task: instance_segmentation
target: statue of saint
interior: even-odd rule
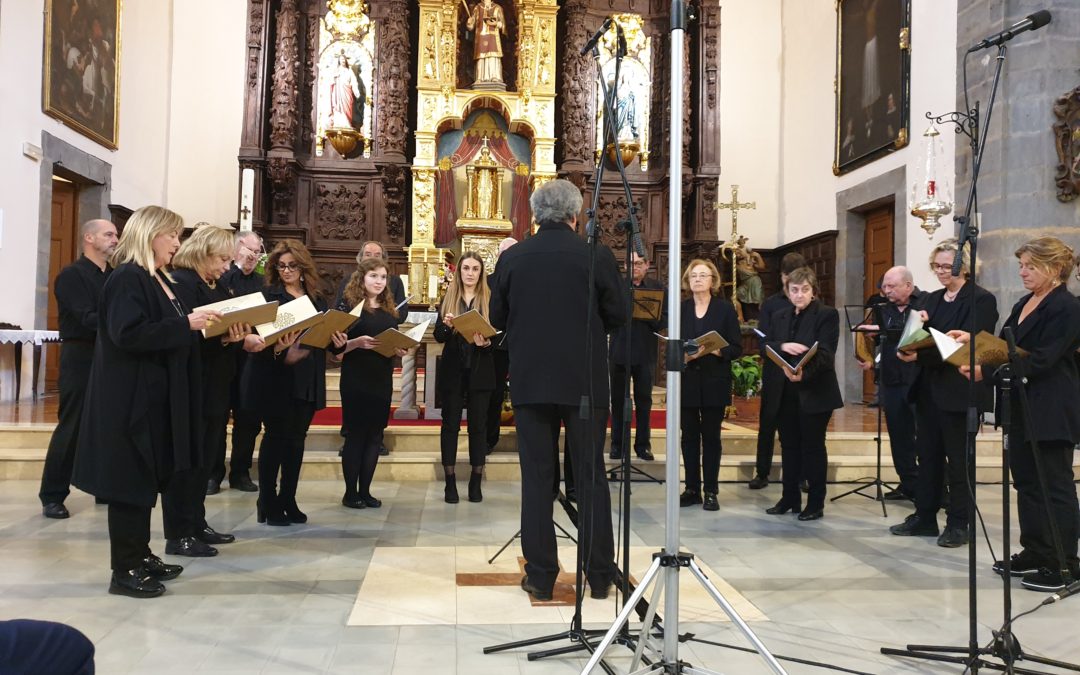
[[[350,66],[346,54],[342,51],[337,58],[337,66],[332,73],[330,79],[330,118],[328,127],[361,129],[363,125],[366,101],[366,88],[355,66]]]
[[[760,305],[764,297],[762,282],[758,273],[766,269],[765,263],[761,255],[748,246],[748,237],[740,236],[735,253],[736,258],[737,290],[737,299],[744,305]]]
[[[637,106],[635,93],[626,72],[622,72],[617,92],[618,96],[615,108],[616,120],[618,128],[618,141],[637,141],[639,137],[636,116]]]
[[[501,36],[506,33],[506,24],[503,9],[492,0],[479,0],[474,3],[467,19],[466,28],[474,33],[474,45],[473,54],[476,66],[475,83],[492,83],[503,84]]]

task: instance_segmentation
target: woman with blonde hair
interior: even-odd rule
[[[307,515],[299,509],[296,498],[307,433],[315,412],[325,407],[325,350],[305,347],[296,342],[300,332],[292,331],[251,359],[243,375],[241,394],[244,407],[258,411],[266,426],[258,463],[259,481],[258,522],[273,526],[283,526],[307,522]],[[266,299],[283,305],[306,295],[318,311],[327,309],[319,275],[312,256],[302,242],[295,239],[286,239],[277,243],[269,255],[266,266]],[[333,336],[334,344],[345,341],[342,333]]]
[[[916,480],[915,511],[902,522],[889,528],[893,535],[937,537],[937,545],[944,547],[958,547],[967,544],[971,502],[967,480],[966,441],[966,419],[969,397],[969,384],[956,368],[943,361],[935,345],[911,353],[900,352],[896,355],[902,361],[919,363],[919,371],[910,391],[915,400],[918,435],[917,451],[918,471]],[[955,238],[939,242],[930,253],[928,264],[942,286],[923,301],[923,315],[927,325],[944,333],[954,330],[969,330],[973,311],[980,330],[993,332],[998,318],[997,301],[991,293],[971,281],[968,251],[959,249]],[[978,407],[981,413],[992,409],[992,390],[981,385],[978,389]],[[945,529],[939,534],[937,514],[942,507],[942,494],[945,484],[949,490]],[[953,266],[957,255],[961,256],[960,275],[953,275]]]
[[[490,291],[482,258],[475,252],[469,251],[461,255],[455,277],[444,297],[434,331],[435,340],[446,345],[439,363],[438,384],[442,398],[441,454],[445,475],[444,501],[453,504],[459,501],[456,483],[457,446],[463,409],[467,409],[467,423],[469,458],[471,470],[468,488],[469,502],[482,502],[481,483],[487,448],[487,417],[490,396],[495,387],[494,358],[490,340],[477,333],[466,336],[455,331],[452,322],[455,317],[474,309],[485,319],[489,318]]]
[[[1011,331],[1021,355],[1018,373],[1013,372],[1009,437],[1009,462],[1017,497],[1021,551],[1011,558],[1009,574],[1023,577],[1021,584],[1030,591],[1057,592],[1080,577],[1080,561],[1077,554],[1078,526],[1078,503],[1073,471],[1074,448],[1080,440],[1080,383],[1075,356],[1080,344],[1080,303],[1067,289],[1067,279],[1076,262],[1073,250],[1056,237],[1042,236],[1026,242],[1014,252],[1019,262],[1019,275],[1027,294],[1015,304],[1001,331]],[[988,367],[976,366],[975,380],[988,379],[1003,387],[999,371],[991,373]],[[1016,386],[1016,375],[1026,378],[1028,425]],[[971,339],[962,330],[949,333],[963,342]],[[995,561],[994,568],[999,574],[1005,571],[1004,561]],[[969,367],[962,366],[960,372],[967,376]]]
[[[160,581],[176,578],[184,568],[166,564],[150,551],[150,515],[159,493],[163,494],[166,539],[175,540],[185,535],[173,517],[176,496],[170,485],[175,475],[200,466],[199,437],[192,432],[201,410],[199,401],[197,332],[220,314],[212,312],[193,312],[178,298],[173,281],[164,270],[179,247],[183,221],[178,214],[156,205],[138,209],[126,224],[113,258],[115,268],[103,288],[98,315],[98,334],[73,473],[73,484],[107,502],[112,572],[109,592],[139,598],[157,597],[166,590]]]
[[[393,359],[374,350],[380,345],[377,336],[389,328],[396,328],[404,318],[397,311],[388,282],[388,268],[381,258],[362,259],[336,302],[338,310],[350,311],[363,301],[364,305],[360,318],[331,350],[342,363],[340,385],[345,442],[341,453],[345,487],[342,504],[349,509],[379,508],[382,502],[371,495],[371,485],[377,465],[382,434],[389,420],[393,385]],[[396,354],[403,357],[406,351],[398,349]]]
[[[236,372],[237,350],[244,346],[250,351],[259,351],[264,345],[259,337],[251,335],[251,326],[234,324],[225,335],[200,341],[202,407],[201,426],[202,456],[199,468],[187,473],[180,506],[185,527],[185,537],[180,542],[169,542],[176,548],[172,552],[180,555],[203,556],[216,552],[212,545],[231,543],[236,539],[232,535],[216,532],[206,521],[205,499],[208,493],[209,472],[216,462],[224,462],[231,385]],[[229,299],[230,291],[217,281],[229,269],[233,257],[234,235],[231,229],[206,224],[198,228],[180,247],[172,261],[172,272],[178,297],[189,307],[198,307]]]
[[[682,278],[682,288],[690,295],[681,303],[681,335],[689,340],[715,330],[728,344],[724,348],[705,353],[699,351],[689,354],[681,382],[681,436],[686,488],[680,497],[680,505],[684,507],[701,503],[705,510],[714,511],[719,509],[717,498],[719,469],[722,452],[721,427],[725,407],[731,403],[731,362],[742,354],[740,329],[736,310],[729,301],[719,296],[720,276],[716,266],[709,260],[694,259],[687,266]]]

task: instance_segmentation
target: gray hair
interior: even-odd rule
[[[95,234],[97,233],[100,227],[113,224],[112,222],[106,219],[92,219],[83,223],[80,228],[80,239],[88,235]]]
[[[580,190],[572,183],[563,179],[557,179],[546,183],[534,192],[530,198],[530,203],[536,223],[551,222],[570,223],[581,211],[583,201]]]

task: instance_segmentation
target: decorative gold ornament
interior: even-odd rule
[[[337,152],[344,158],[348,158],[355,151],[358,144],[362,139],[362,135],[357,130],[350,128],[345,128],[331,127],[326,130],[326,137]]]
[[[618,142],[618,152],[622,159],[622,163],[624,167],[629,166],[637,156],[640,150],[640,145],[636,142]],[[618,165],[617,162],[615,144],[608,144],[606,148],[605,159],[607,163],[607,167],[611,169],[616,169]]]
[[[327,29],[335,39],[356,38],[361,38],[370,30],[371,22],[367,15],[368,11],[367,3],[363,0],[330,0],[325,21]]]

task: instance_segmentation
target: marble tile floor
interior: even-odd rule
[[[80,492],[67,500],[74,517],[62,522],[41,518],[34,481],[0,481],[0,618],[38,618],[72,623],[96,643],[99,673],[308,673],[526,675],[579,673],[586,659],[576,655],[530,662],[525,649],[484,656],[483,646],[564,631],[565,623],[490,623],[459,614],[456,625],[348,625],[361,588],[383,555],[401,554],[393,549],[495,550],[518,529],[518,484],[510,482],[488,482],[483,504],[443,504],[441,483],[377,483],[375,494],[384,500],[383,509],[352,511],[339,506],[340,486],[330,481],[303,482],[299,497],[310,524],[276,529],[255,524],[253,495],[227,491],[206,500],[211,524],[239,537],[215,559],[179,560],[187,569],[160,599],[142,601],[108,595],[106,511]],[[825,519],[809,523],[763,513],[778,498],[779,486],[752,493],[739,483],[721,486],[719,513],[682,509],[682,544],[761,614],[749,625],[775,654],[831,663],[863,673],[961,673],[962,667],[883,656],[877,649],[909,642],[965,645],[967,632],[966,549],[940,549],[931,539],[892,537],[885,528],[910,513],[910,506],[890,504],[888,520],[873,501],[853,498],[828,505]],[[1080,599],[1077,595],[1019,620],[1014,630],[1028,653],[1080,663]],[[635,484],[630,544],[636,552],[660,547],[664,539],[663,488]],[[757,655],[700,642],[680,643],[681,659],[725,674],[768,673]],[[978,548],[979,640],[985,642],[1001,622],[1001,583],[989,570],[991,556],[982,542]],[[736,627],[726,621],[681,623],[679,628],[709,642],[748,645]],[[1000,487],[983,486],[977,492],[995,548],[1000,537]],[[1029,610],[1046,596],[1015,588],[1014,609]],[[827,673],[824,669],[788,662],[788,673]],[[153,548],[163,553],[159,512],[155,512]],[[628,651],[616,647],[611,662],[618,668],[628,664]],[[503,554],[513,564],[521,549],[514,545]]]

